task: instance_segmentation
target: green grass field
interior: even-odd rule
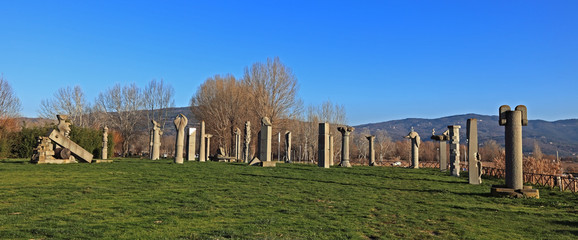
[[[363,167],[322,169],[312,165],[290,164],[279,163],[276,168],[253,167],[238,163],[187,162],[183,165],[172,164],[170,160],[155,161],[132,159],[118,159],[113,163],[53,165],[33,165],[24,160],[0,160],[0,239],[236,239],[528,239],[576,239],[578,235],[578,194],[540,188],[541,199],[519,199],[489,197],[490,185],[503,183],[502,179],[484,179],[484,184],[477,186],[467,184],[467,177],[455,178],[433,169],[410,169],[386,167]]]

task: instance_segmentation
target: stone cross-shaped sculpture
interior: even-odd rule
[[[522,126],[526,126],[528,124],[527,113],[527,108],[523,105],[518,105],[513,112],[508,105],[502,105],[499,109],[499,126],[505,126],[505,147],[506,187],[517,190],[523,189],[523,169],[522,165],[523,161],[522,140]]]
[[[414,131],[413,127],[412,126],[411,130],[405,138],[410,139],[411,141],[411,168],[419,169],[419,147],[421,143],[421,139],[418,133]]]
[[[175,163],[179,164],[183,164],[184,160],[184,152],[185,134],[184,130],[186,126],[188,123],[188,119],[182,113],[175,117],[174,124],[175,126],[177,131],[175,147]]]
[[[351,165],[349,161],[350,157],[349,150],[349,139],[351,132],[353,132],[355,128],[350,126],[343,126],[345,127],[340,127],[336,128],[342,133],[342,145],[341,160],[341,164],[339,164],[343,167],[351,167]]]
[[[449,130],[447,130],[440,135],[435,135],[435,129],[432,129],[432,134],[431,139],[434,140],[439,141],[439,157],[440,171],[447,171],[447,142],[449,139]]]
[[[102,153],[101,157],[103,160],[107,159],[108,151],[108,127],[104,125],[103,130],[102,148]]]

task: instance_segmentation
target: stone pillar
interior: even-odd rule
[[[184,153],[185,133],[184,129],[188,123],[188,119],[182,114],[180,114],[175,118],[174,123],[177,131],[175,147],[175,158],[174,162],[178,164],[183,164],[184,160],[184,156],[183,158]]]
[[[106,126],[104,126],[103,131],[102,148],[102,152],[101,159],[105,160],[106,158],[107,160],[108,152],[108,127]]]
[[[210,149],[211,137],[214,135],[210,134],[205,134],[206,144],[205,156],[205,160],[203,161],[209,161],[210,153],[211,147]]]
[[[441,135],[435,135],[435,130],[436,129],[432,130],[432,134],[431,139],[434,140],[439,141],[439,157],[440,171],[447,171],[447,142],[449,139],[449,130],[447,130]]]
[[[272,125],[268,118],[264,117],[262,120],[261,131],[260,130],[259,159],[263,162],[271,162],[271,149],[272,129]]]
[[[249,149],[251,138],[250,121],[247,121],[245,125],[245,130],[244,128],[245,134],[244,149],[243,158],[245,163],[248,163],[249,161]]]
[[[196,150],[196,128],[193,128],[189,127],[188,135],[187,154],[187,160],[189,161],[193,161],[195,160]]]
[[[318,142],[318,165],[319,167],[328,168],[330,167],[329,156],[329,123],[325,122],[323,123],[319,123]]]
[[[418,169],[419,167],[419,147],[421,143],[421,139],[418,133],[414,131],[413,127],[412,126],[411,130],[405,138],[407,138],[411,140],[411,168]]]
[[[469,182],[471,184],[481,184],[482,180],[481,179],[481,161],[480,156],[478,150],[479,146],[478,144],[477,123],[477,119],[473,118],[471,119],[467,119],[467,123],[468,155],[468,160]]]
[[[161,136],[162,133],[161,132],[160,126],[156,121],[152,120],[153,126],[153,144],[151,158],[153,160],[158,160],[160,157]]]
[[[291,155],[291,148],[292,150],[291,141],[291,135],[292,135],[290,131],[287,131],[285,134],[285,151],[286,161],[287,163],[291,163],[292,162]]]
[[[200,128],[199,145],[200,143],[199,152],[199,161],[202,162],[206,162],[207,157],[206,156],[206,144],[205,123],[206,122],[202,121],[200,123]]]
[[[450,169],[452,176],[454,176],[458,177],[460,173],[460,161],[459,130],[461,126],[459,125],[451,125],[447,127],[449,128],[450,147]]]
[[[375,136],[371,135],[372,136],[366,136],[369,142],[369,166],[375,166],[375,157],[374,142]]]
[[[347,126],[343,127],[338,127],[338,129],[342,134],[342,145],[341,160],[341,164],[339,164],[343,167],[351,167],[351,165],[349,161],[349,141],[350,133],[355,130],[354,129],[354,128],[350,126]]]
[[[235,155],[235,161],[239,161],[237,160],[241,159],[241,149],[240,145],[241,137],[241,132],[239,128],[235,128],[234,135],[235,133],[235,141],[234,139],[235,145],[234,149]]]
[[[522,140],[522,126],[526,126],[528,122],[527,117],[527,108],[523,105],[517,106],[514,111],[511,111],[509,106],[504,105],[499,108],[500,116],[499,126],[505,126],[505,147],[506,187],[516,190],[523,189],[523,170],[522,165],[523,161]]]
[[[334,145],[334,139],[333,135],[330,134],[329,139],[329,165],[332,166],[334,165],[334,148],[333,143]]]

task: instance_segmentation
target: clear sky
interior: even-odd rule
[[[306,104],[318,104],[328,100],[345,106],[351,125],[414,117],[434,118],[457,114],[473,113],[496,115],[500,105],[527,105],[529,119],[559,120],[578,117],[578,0],[475,1],[299,1],[295,0],[281,1],[56,1],[0,0],[0,71],[22,101],[22,116],[35,117],[42,99],[51,98],[58,88],[80,84],[90,102],[101,92],[117,83],[136,83],[143,88],[151,79],[163,79],[176,89],[176,106],[186,106],[201,83],[212,75],[230,73],[241,79],[245,66],[277,56],[293,70],[299,82],[300,96]]]

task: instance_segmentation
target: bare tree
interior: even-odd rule
[[[165,125],[168,118],[169,107],[170,108],[174,107],[174,88],[169,84],[164,82],[164,80],[157,81],[156,79],[152,79],[145,88],[143,92],[143,97],[144,107],[147,111],[148,124],[149,128],[152,128],[151,124],[151,120],[157,121],[160,125],[161,130],[164,130]]]
[[[375,134],[376,138],[376,152],[379,157],[379,161],[384,161],[384,158],[391,158],[395,150],[395,143],[392,142],[391,138],[387,133],[386,131],[381,129],[377,129],[374,134]]]
[[[0,75],[0,118],[2,119],[9,118],[13,118],[18,116],[21,108],[20,99],[16,96],[7,80],[4,79],[3,75]]]
[[[136,133],[136,129],[135,127],[140,120],[138,111],[143,109],[143,103],[141,91],[134,83],[124,86],[117,84],[103,93],[102,91],[97,98],[95,103],[99,110],[103,113],[111,127],[117,130],[121,135],[123,139],[122,148],[123,156],[128,156],[130,143],[134,140]]]
[[[479,150],[481,158],[486,161],[492,161],[496,158],[499,158],[503,149],[501,148],[495,140],[486,140],[482,145]]]
[[[69,86],[62,88],[58,89],[51,99],[45,99],[41,101],[39,113],[39,117],[43,118],[52,119],[58,114],[67,114],[74,124],[78,126],[84,127],[87,125],[84,116],[86,113],[85,111],[89,108],[86,101],[83,91],[81,87],[77,85],[72,88]]]

